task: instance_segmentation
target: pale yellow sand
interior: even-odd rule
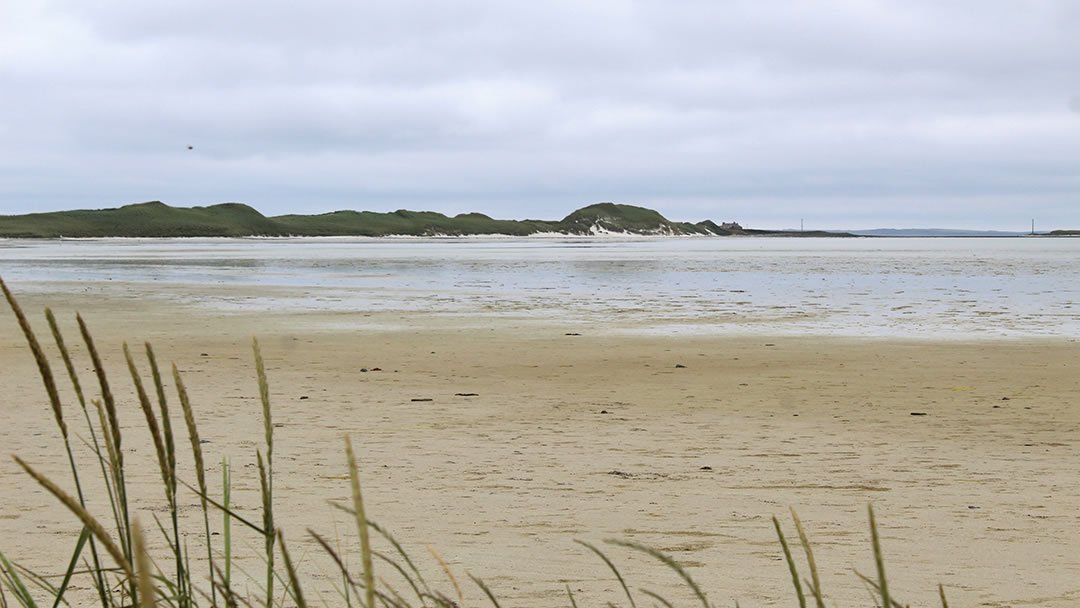
[[[240,511],[258,521],[255,457],[263,432],[250,347],[250,335],[258,333],[266,356],[277,428],[274,473],[278,519],[315,588],[337,605],[307,526],[339,540],[357,568],[360,561],[348,517],[325,503],[348,498],[342,436],[353,435],[371,517],[395,532],[439,589],[452,589],[423,545],[435,546],[462,580],[470,606],[485,603],[465,572],[483,577],[507,606],[567,606],[565,583],[588,605],[626,601],[608,569],[572,539],[624,538],[659,547],[684,564],[718,606],[794,605],[794,596],[769,517],[777,514],[793,537],[787,506],[798,508],[814,546],[830,606],[867,606],[872,602],[852,570],[874,574],[865,507],[872,502],[879,514],[892,589],[901,601],[934,606],[939,581],[955,606],[1075,606],[1080,600],[1080,406],[1080,344],[1069,340],[953,342],[775,337],[645,337],[594,327],[512,319],[429,317],[413,313],[226,314],[170,303],[170,290],[111,286],[85,294],[29,293],[21,299],[43,337],[47,334],[40,307],[52,304],[72,344],[78,341],[72,314],[78,308],[90,322],[123,403],[121,414],[138,506],[163,518],[162,495],[142,414],[130,397],[119,342],[151,340],[161,361],[175,361],[187,378],[211,467],[212,486],[218,493],[221,455],[230,456]],[[3,388],[2,452],[18,454],[71,487],[61,444],[28,350],[7,310],[0,314],[0,378]],[[0,546],[7,555],[54,575],[63,570],[78,527],[6,457],[0,460]],[[645,586],[693,606],[671,571],[640,553],[608,546],[633,588]],[[258,553],[259,540],[239,531],[237,554]],[[66,414],[80,436],[87,436],[69,391]],[[180,457],[186,480],[194,482],[185,435]],[[77,347],[84,384],[93,382],[84,349]],[[186,517],[199,518],[193,494],[184,493]],[[380,568],[388,581],[405,590],[386,565]],[[257,559],[243,562],[257,574]]]

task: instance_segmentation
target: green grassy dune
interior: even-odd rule
[[[345,210],[315,215],[287,215],[266,217],[252,207],[239,203],[226,203],[203,207],[181,208],[155,201],[102,210],[76,210],[0,217],[0,238],[182,237],[307,236],[356,236],[377,237],[395,235],[427,236],[498,235],[524,236],[539,233],[586,234],[605,232],[662,235],[704,235],[761,234],[794,235],[803,234],[768,231],[749,231],[722,227],[710,220],[697,223],[673,222],[654,210],[630,205],[599,203],[576,210],[561,220],[499,220],[480,213],[466,213],[450,217],[437,212],[400,210],[387,213]],[[840,234],[814,233],[835,236]]]
[[[497,220],[478,213],[461,214],[451,217],[435,212],[400,210],[388,213],[341,211],[317,215],[285,215],[272,218],[279,228],[280,233],[297,236],[366,236],[373,237],[395,235],[429,236],[436,235],[449,235],[502,234],[522,236],[550,230],[552,222],[532,221]]]
[[[156,201],[129,205],[113,209],[67,211],[10,216],[0,216],[0,236],[14,238],[97,237],[179,237],[212,236],[228,237],[282,234],[279,225],[249,206],[237,203],[226,203],[207,207],[177,208]]]

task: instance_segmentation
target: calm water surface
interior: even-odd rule
[[[1076,336],[1080,324],[1080,239],[1023,238],[985,239],[638,238],[420,239],[116,239],[45,241],[0,240],[0,276],[21,290],[44,289],[58,281],[95,283],[113,281],[169,284],[178,300],[220,309],[426,311],[436,315],[483,315],[550,319],[604,326],[607,330],[668,333],[764,333],[927,337]],[[233,285],[228,296],[190,286]],[[256,286],[290,287],[271,292]]]

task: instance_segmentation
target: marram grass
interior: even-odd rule
[[[153,444],[171,527],[154,518],[160,541],[171,553],[173,568],[151,559],[153,542],[139,525],[129,504],[119,412],[98,350],[82,317],[75,317],[97,380],[99,396],[88,400],[98,414],[96,424],[89,412],[86,388],[80,383],[75,365],[51,310],[44,313],[79,405],[91,440],[86,442],[98,463],[109,510],[104,520],[90,512],[69,440],[69,425],[48,357],[13,294],[0,278],[0,289],[14,314],[39,371],[50,411],[63,438],[75,489],[74,496],[17,455],[18,465],[76,517],[83,527],[60,585],[49,583],[49,577],[23,568],[0,546],[0,608],[71,605],[71,580],[94,590],[93,599],[79,598],[105,608],[286,607],[304,608],[313,602],[305,595],[304,556],[298,562],[288,548],[285,528],[274,521],[273,472],[274,439],[267,374],[257,340],[252,343],[266,444],[255,452],[262,506],[262,527],[240,516],[231,508],[231,464],[223,459],[223,497],[212,498],[206,479],[206,462],[198,432],[195,412],[178,367],[172,364],[172,378],[191,447],[196,485],[187,484],[177,466],[176,439],[170,419],[165,387],[152,348],[146,343],[145,353],[158,408],[154,408],[137,361],[125,344],[122,349]],[[358,474],[358,461],[351,439],[345,437],[345,465],[348,469],[352,500],[349,507],[334,504],[354,518],[361,552],[359,572],[354,571],[325,538],[312,530],[306,531],[338,573],[337,599],[320,598],[317,605],[368,608],[465,608],[465,596],[452,569],[433,547],[428,547],[453,589],[444,591],[432,588],[404,547],[386,530],[366,515]],[[778,518],[771,519],[793,584],[795,604],[806,608],[805,585],[818,608],[827,605],[810,543],[795,510],[791,514],[811,578],[803,580]],[[618,583],[617,595],[599,606],[675,606],[673,602],[653,590],[632,587],[609,556],[588,542],[576,541],[606,564]],[[231,524],[234,520],[263,537],[263,552],[251,555],[266,564],[266,575],[262,582],[236,568]],[[606,544],[644,553],[677,575],[703,608],[717,607],[688,572],[672,557],[652,547],[620,539],[608,539]],[[875,594],[875,601],[888,608],[903,608],[888,585],[876,519],[871,506],[868,513],[877,577],[858,575]],[[183,529],[177,514],[179,485],[198,496],[204,520],[192,529]],[[498,593],[477,576],[467,573],[486,601],[499,608]],[[371,548],[371,530],[383,538],[396,552],[389,555]],[[209,523],[211,507],[223,517],[223,535],[212,534]],[[564,607],[586,607],[566,585]],[[206,560],[202,574],[196,574],[191,560]],[[949,608],[943,587],[937,586],[942,608]],[[385,577],[405,582],[400,592]],[[98,556],[101,547],[112,565]],[[283,585],[281,594],[275,594],[275,584]]]

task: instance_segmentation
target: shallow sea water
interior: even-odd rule
[[[436,315],[550,319],[617,332],[681,334],[742,333],[928,338],[1076,336],[1080,323],[1080,238],[911,238],[907,239],[731,238],[604,238],[566,238],[352,239],[348,238],[0,240],[0,276],[23,289],[45,288],[57,282],[93,283],[113,281],[170,284],[178,300],[219,310],[327,311],[421,311]],[[195,287],[231,285],[228,296]],[[290,288],[268,292],[257,286]]]

